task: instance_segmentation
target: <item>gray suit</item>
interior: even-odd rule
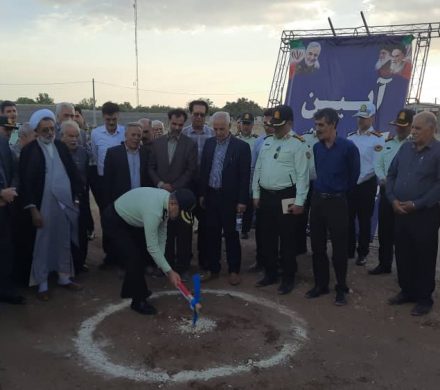
[[[164,135],[153,142],[149,164],[149,173],[154,185],[157,186],[159,182],[167,183],[172,185],[173,189],[190,188],[197,170],[197,145],[187,136],[181,134],[178,140],[171,162],[169,161],[168,146],[169,135]],[[192,227],[179,219],[174,221],[168,220],[167,241],[165,255],[168,261],[177,272],[182,273],[187,272],[190,266],[192,241]]]

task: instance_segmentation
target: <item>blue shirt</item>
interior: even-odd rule
[[[139,150],[133,151],[127,149],[127,157],[129,168],[130,173],[131,189],[137,188],[141,186],[140,171],[140,157]]]
[[[205,143],[207,139],[212,137],[215,136],[214,130],[208,126],[204,124],[203,130],[200,132],[195,131],[192,127],[192,125],[186,127],[182,130],[182,134],[183,134],[189,137],[197,144],[198,152],[198,164],[200,165],[202,153],[204,146]]]
[[[334,194],[346,192],[352,189],[356,184],[358,180],[360,172],[360,157],[358,149],[352,142],[337,136],[331,148],[327,148],[324,142],[318,142],[313,146],[313,150],[315,161],[315,167],[317,177],[314,183],[314,188],[317,192]]]
[[[217,141],[216,147],[214,153],[212,165],[209,180],[209,185],[210,187],[218,189],[222,187],[222,174],[223,166],[227,149],[231,138],[230,134],[227,139],[221,143]]]
[[[388,172],[386,184],[386,191],[388,199],[392,202],[395,200],[404,201],[412,201],[417,209],[421,209],[427,207],[431,207],[440,202],[440,141],[434,140],[418,152],[414,142],[407,142],[402,145],[392,162]]]
[[[104,162],[107,151],[110,147],[117,146],[124,142],[125,136],[125,128],[119,124],[114,134],[110,134],[106,129],[105,125],[103,125],[94,129],[91,134],[91,148],[93,156],[97,164],[97,169],[99,177],[104,175]]]

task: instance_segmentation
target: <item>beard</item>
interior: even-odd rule
[[[388,57],[384,59],[378,59],[377,63],[376,61],[375,69],[378,70],[380,69],[384,66],[388,64],[391,59]]]
[[[395,63],[391,62],[390,69],[391,72],[394,73],[398,73],[402,71],[404,67],[404,62],[399,63]]]

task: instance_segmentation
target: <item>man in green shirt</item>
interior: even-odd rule
[[[144,231],[146,248],[159,268],[167,275],[171,283],[177,287],[180,281],[179,275],[171,269],[164,255],[167,235],[167,225],[168,219],[174,220],[180,217],[187,223],[192,223],[191,211],[195,205],[196,201],[193,193],[186,189],[179,189],[171,193],[165,190],[147,187],[140,187],[129,191],[120,197],[104,211],[103,228],[109,238],[111,254],[125,267],[125,276],[121,292],[121,298],[132,298],[131,308],[141,314],[157,314],[156,309],[146,301],[152,293],[148,290],[144,275],[145,264],[144,260],[145,242],[139,238],[139,232]]]
[[[296,256],[296,231],[300,216],[304,211],[304,205],[309,187],[309,161],[306,144],[301,137],[291,132],[293,121],[293,111],[288,105],[281,105],[274,108],[273,115],[270,123],[275,129],[274,136],[265,140],[258,157],[256,164],[252,183],[254,206],[260,208],[263,240],[262,245],[262,252],[265,271],[265,277],[257,283],[257,287],[263,287],[276,283],[278,278],[277,264],[278,260],[275,255],[278,250],[278,242],[280,242],[281,248],[282,281],[278,289],[278,294],[288,294],[294,287],[294,280],[297,269]]]

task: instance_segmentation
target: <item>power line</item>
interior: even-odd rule
[[[267,91],[257,91],[239,92],[221,93],[199,92],[177,92],[158,90],[145,89],[139,88],[140,91],[175,95],[184,95],[207,96],[223,96],[238,95],[256,93],[264,93]],[[98,81],[94,81],[99,84],[120,88],[128,89],[133,90],[137,88],[133,87],[125,86],[106,82]]]
[[[42,83],[0,83],[0,86],[43,86],[60,85],[79,84],[83,84],[90,83],[90,79],[86,81],[80,81],[62,82]]]

